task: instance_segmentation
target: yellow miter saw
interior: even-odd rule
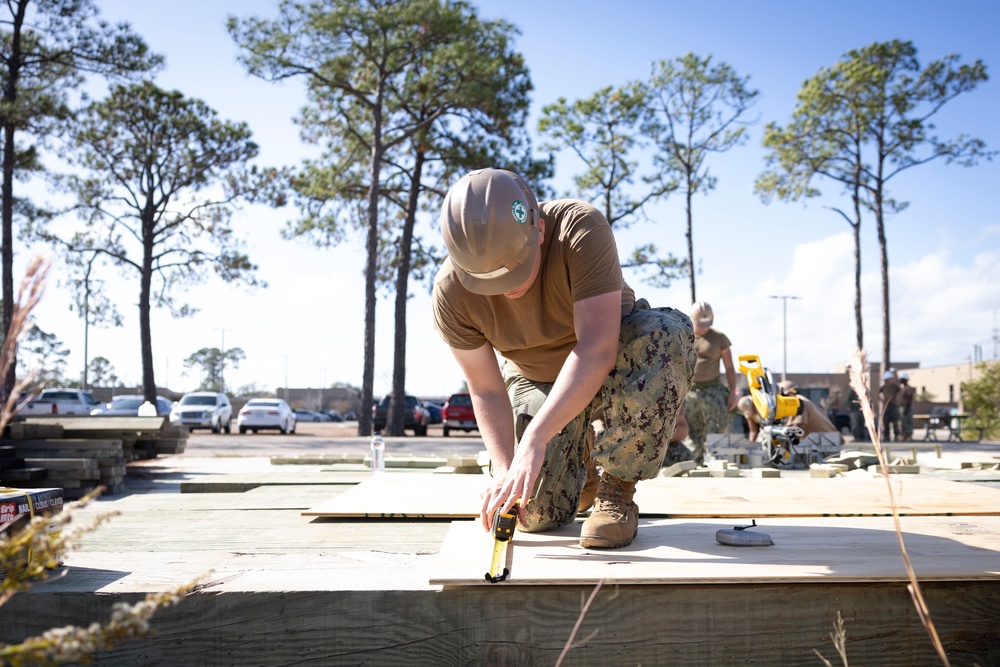
[[[764,450],[764,458],[767,463],[780,466],[789,463],[793,458],[793,446],[798,445],[804,436],[803,428],[778,423],[782,420],[802,413],[803,407],[802,401],[798,397],[779,394],[770,371],[762,367],[760,359],[757,355],[739,355],[739,371],[746,376],[753,404],[761,420],[760,439]]]

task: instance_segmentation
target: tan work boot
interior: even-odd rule
[[[635,489],[635,482],[628,482],[605,471],[601,476],[594,510],[584,523],[581,532],[580,545],[585,548],[618,548],[628,546],[636,536],[638,527],[638,507],[632,500]]]
[[[587,476],[585,485],[582,489],[578,505],[578,513],[582,513],[588,510],[593,505],[598,489],[600,477],[595,463],[587,450],[585,453],[585,463]]]

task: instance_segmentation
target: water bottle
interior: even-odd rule
[[[380,433],[376,433],[371,440],[371,468],[373,474],[383,473],[385,469],[385,462],[384,458],[385,452],[385,447],[383,438]]]

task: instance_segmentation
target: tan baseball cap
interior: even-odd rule
[[[497,295],[517,289],[530,278],[539,247],[540,215],[537,202],[531,190],[519,176],[510,171],[495,169],[481,169],[463,176],[449,191],[443,203],[440,221],[444,241],[459,281],[470,292],[483,295]]]
[[[694,327],[707,328],[713,324],[714,318],[713,312],[711,307],[707,302],[699,301],[692,305],[690,315]]]

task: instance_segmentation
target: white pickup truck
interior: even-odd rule
[[[18,410],[18,414],[22,416],[63,415],[71,414],[82,415],[89,415],[91,411],[100,405],[88,392],[82,390],[69,388],[48,388],[42,390],[37,398],[22,405]]]

